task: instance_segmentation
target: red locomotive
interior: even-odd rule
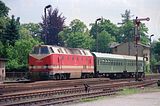
[[[29,68],[31,75],[30,73],[32,79],[55,79],[60,79],[77,78],[88,78],[93,77],[94,71],[94,58],[89,50],[82,49],[76,48],[68,48],[56,46],[46,45],[37,45],[39,46],[35,46],[32,51],[29,55]]]

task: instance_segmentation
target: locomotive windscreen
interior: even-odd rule
[[[31,53],[32,54],[49,54],[49,51],[47,46],[37,46],[36,48],[35,46]]]

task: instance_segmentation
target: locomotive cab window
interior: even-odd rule
[[[49,52],[48,47],[41,47],[41,51],[40,54],[49,54]]]
[[[34,48],[31,53],[34,54],[39,54],[39,47],[34,47]]]

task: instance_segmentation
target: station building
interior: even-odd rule
[[[6,74],[5,68],[5,64],[7,60],[6,58],[0,58],[0,83],[1,83],[5,80]]]
[[[113,54],[115,54],[128,55],[135,56],[137,51],[136,49],[136,45],[135,42],[127,42],[119,44],[115,44],[109,47],[111,48]],[[148,65],[150,61],[150,46],[139,43],[138,42],[138,47],[137,45],[138,51],[138,56],[143,57],[144,57],[144,59]]]

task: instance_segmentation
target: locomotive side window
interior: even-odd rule
[[[48,47],[41,47],[41,52],[39,53],[44,54],[49,54],[49,52]]]
[[[52,47],[50,47],[50,50],[53,54],[54,52],[54,51]]]

